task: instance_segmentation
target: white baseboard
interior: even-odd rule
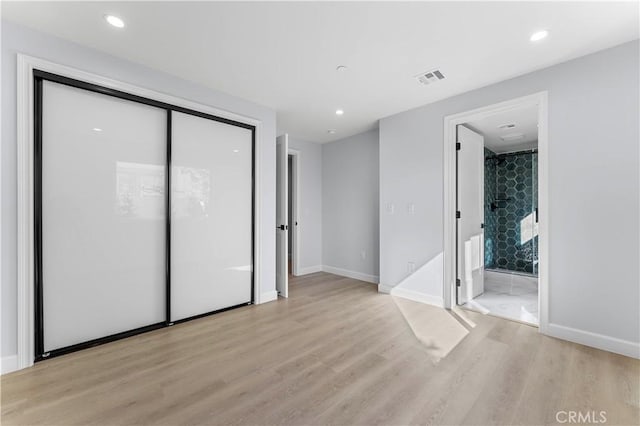
[[[416,291],[403,288],[395,287],[391,287],[383,285],[378,285],[378,291],[383,293],[387,293],[392,295],[410,300],[435,306],[442,308],[444,307],[444,301],[442,297],[431,295]]]
[[[1,358],[0,362],[1,364],[0,368],[1,372],[1,374],[5,374],[18,370],[18,359],[17,355],[13,355],[9,356],[6,356]]]
[[[363,281],[377,284],[379,281],[379,277],[377,276],[362,273],[326,265],[322,265],[322,271],[333,274],[355,279]]]
[[[325,272],[346,277],[377,284],[379,280],[378,276],[371,275],[359,272],[344,269],[326,265],[316,265],[311,267],[299,268],[297,276],[301,276],[319,272]]]
[[[640,359],[640,343],[637,343],[608,336],[551,323],[546,326],[544,334],[561,339],[566,340],[584,345],[630,357]]]
[[[261,293],[260,298],[260,304],[261,304],[273,301],[278,299],[278,292],[274,290],[274,291],[267,292]]]
[[[322,265],[317,265],[315,266],[308,267],[302,268],[298,268],[298,272],[296,276],[301,276],[319,272],[323,271],[322,270]]]
[[[390,294],[393,287],[380,283],[378,285],[378,292],[388,294]]]

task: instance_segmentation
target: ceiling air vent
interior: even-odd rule
[[[438,68],[430,71],[428,71],[420,74],[414,77],[423,85],[428,85],[439,81],[444,79],[445,77]]]
[[[506,142],[514,141],[523,139],[525,136],[525,134],[521,133],[510,133],[512,134],[507,134],[503,136],[502,136],[499,138]]]

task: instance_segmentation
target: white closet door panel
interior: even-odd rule
[[[251,301],[252,265],[252,132],[244,128],[186,114],[172,112],[172,177],[171,260],[171,320],[183,319]]]
[[[42,226],[44,349],[48,351],[164,321],[165,291],[165,201],[166,111],[141,104],[45,81],[43,87],[42,190]]]

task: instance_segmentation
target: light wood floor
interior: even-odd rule
[[[39,363],[33,368],[2,376],[2,424],[112,425],[119,424],[289,424],[293,425],[408,424],[554,424],[557,410],[606,411],[607,424],[640,424],[639,399],[640,361],[543,336],[530,326],[473,313],[455,314],[378,293],[373,285],[324,273],[319,273],[292,280],[289,299],[261,305],[246,307]]]

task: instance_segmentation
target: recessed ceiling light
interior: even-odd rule
[[[336,67],[336,71],[337,71],[341,72],[346,71],[347,67],[343,65],[340,65]]]
[[[530,38],[530,41],[534,42],[539,41],[547,37],[548,35],[548,31],[546,30],[540,30],[542,31],[538,31],[532,34]]]
[[[334,129],[331,129],[327,130],[327,133],[331,134],[335,134],[336,132],[336,130]]]
[[[234,149],[233,151],[234,153],[238,153],[240,151],[238,149]]]
[[[337,109],[339,110],[336,110],[336,115],[343,115],[344,113],[345,112],[341,109]]]
[[[107,22],[111,25],[118,28],[123,28],[125,25],[124,21],[120,18],[116,16],[112,15],[105,15],[104,17]]]
[[[96,132],[102,132],[102,129],[100,128],[94,127],[92,130]]]
[[[499,129],[511,129],[516,127],[515,123],[505,123],[507,124],[502,124],[496,127]]]

